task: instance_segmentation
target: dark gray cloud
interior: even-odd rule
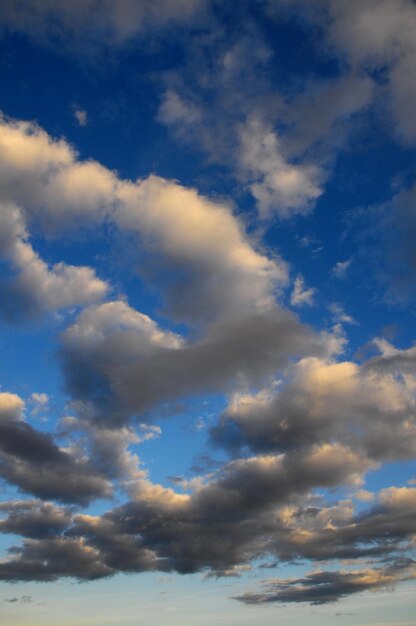
[[[37,535],[43,539],[24,543],[23,549],[17,548],[18,559],[12,559],[10,575],[6,562],[3,568],[4,576],[18,579],[20,570],[23,580],[27,576],[25,568],[30,567],[34,577],[36,558],[40,568],[39,579],[44,579],[47,573],[42,564],[45,560],[44,551],[64,550],[65,543],[77,540],[85,552],[90,548],[94,557],[92,578],[97,569],[105,572],[162,570],[186,573],[201,571],[213,571],[218,575],[237,566],[246,565],[253,558],[273,550],[273,536],[283,531],[283,526],[272,513],[315,487],[331,487],[342,483],[355,482],[367,466],[366,461],[345,448],[327,446],[323,448],[312,448],[306,456],[264,457],[235,461],[226,466],[214,480],[198,488],[192,496],[181,495],[143,479],[136,482],[136,499],[101,516],[75,515],[63,534],[59,537],[51,536],[51,521],[66,515],[65,511],[47,508],[12,512],[5,524],[17,530],[19,523],[25,533],[29,515],[38,518]],[[90,578],[89,565],[84,573],[77,574],[77,562],[73,566],[69,556],[64,575]],[[54,572],[58,566],[51,562],[49,571]]]
[[[262,457],[234,462],[227,466],[222,475],[190,496],[179,496],[172,491],[144,481],[140,487],[140,498],[99,516],[75,514],[70,518],[68,510],[34,503],[9,503],[3,508],[10,511],[8,525],[18,532],[26,533],[30,515],[37,519],[37,537],[11,550],[11,558],[0,563],[0,578],[7,581],[30,580],[46,581],[66,577],[90,580],[122,572],[171,571],[182,573],[203,572],[217,576],[237,575],[255,558],[271,556],[279,562],[303,559],[318,561],[349,559],[359,563],[370,558],[378,565],[370,569],[318,572],[299,579],[268,581],[264,590],[237,597],[246,603],[295,602],[326,603],[362,591],[381,588],[415,577],[414,561],[402,556],[409,548],[409,544],[416,531],[416,488],[389,488],[380,493],[376,505],[357,516],[350,500],[341,501],[331,507],[309,506],[307,491],[313,486],[331,486],[350,479],[358,460],[351,452],[338,450],[313,450],[307,463],[295,458]],[[67,524],[64,531],[61,522]]]
[[[272,603],[281,603],[304,602],[317,605],[336,601],[349,595],[369,590],[373,591],[391,586],[398,582],[415,578],[415,562],[411,559],[400,559],[384,567],[371,569],[351,571],[325,571],[312,573],[303,578],[272,581],[265,584],[263,590],[257,593],[248,592],[234,598],[250,605]]]
[[[389,554],[400,553],[410,548],[410,542],[415,532],[416,490],[408,488],[392,488],[381,491],[377,504],[362,514],[355,515],[351,500],[332,507],[315,508],[303,507],[295,508],[285,520],[285,533],[280,537],[276,535],[275,552],[282,560],[305,559],[324,561],[334,559],[387,558]]]
[[[21,410],[22,405],[17,402],[19,398],[10,394],[0,394],[0,476],[8,482],[16,486],[22,491],[42,498],[59,500],[63,502],[86,503],[98,497],[107,497],[111,495],[111,484],[99,474],[89,462],[79,458],[70,452],[62,449],[55,443],[51,434],[39,431],[21,419],[17,412]],[[16,399],[15,413],[11,415],[7,413],[9,398]],[[4,406],[2,411],[1,400]]]
[[[73,326],[63,334],[61,353],[67,388],[74,399],[90,403],[92,418],[123,423],[133,414],[143,412],[164,402],[199,393],[231,389],[233,385],[257,385],[268,378],[294,354],[307,351],[320,351],[324,348],[307,328],[301,325],[291,313],[276,308],[260,313],[237,318],[212,326],[203,339],[186,342],[174,334],[162,331],[149,319],[119,301],[85,311]]]
[[[311,358],[302,359],[286,371],[285,379],[276,390],[264,390],[255,395],[237,394],[232,398],[229,407],[211,431],[213,443],[222,446],[236,454],[247,448],[255,452],[267,452],[300,449],[314,442],[329,442],[335,440],[346,443],[375,461],[408,458],[412,458],[416,449],[415,395],[402,375],[411,375],[414,370],[414,349],[398,350],[385,341],[377,340],[376,344],[382,353],[359,366],[353,362]]]
[[[45,537],[50,537],[58,535],[64,531],[70,523],[72,518],[72,512],[67,508],[61,508],[49,502],[35,501],[19,501],[8,503],[8,502],[0,504],[0,515],[4,513],[8,513],[7,517],[0,520],[0,532],[6,533],[10,533],[33,539],[41,539]]]
[[[22,547],[11,549],[12,557],[9,562],[0,562],[0,579],[4,581],[29,581],[50,582],[66,576],[92,580],[116,573],[101,563],[98,553],[91,548],[85,546],[82,540],[63,538],[51,538],[46,540],[25,540]]]

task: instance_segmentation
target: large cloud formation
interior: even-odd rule
[[[138,236],[138,246],[147,252],[145,259],[136,258],[137,271],[158,282],[163,292],[168,312],[175,317],[196,323],[234,314],[238,311],[258,311],[271,306],[275,291],[287,283],[287,265],[278,257],[271,259],[256,250],[244,232],[243,226],[228,207],[199,196],[197,192],[154,176],[136,183],[119,179],[116,174],[93,161],[79,161],[75,151],[63,140],[55,141],[34,124],[3,119],[0,128],[0,197],[7,205],[16,205],[27,220],[38,222],[50,233],[81,224],[101,224],[106,220],[112,220],[122,230]],[[79,299],[92,300],[104,296],[106,288],[88,270],[64,267],[52,268],[52,277],[32,254],[32,264],[25,263],[26,273],[37,262],[37,274],[45,274],[50,283],[65,281],[68,292],[75,283]],[[11,207],[8,222],[16,225],[2,246],[10,250],[11,260],[18,264],[19,241],[24,240],[24,226],[18,210]],[[181,288],[179,293],[175,282],[164,280],[168,268],[175,269]],[[27,242],[25,256],[30,256]],[[66,306],[74,304],[67,297]],[[20,283],[31,282],[20,277]],[[59,301],[59,295],[52,299]]]
[[[339,360],[344,340],[340,327],[317,336],[275,300],[287,280],[287,267],[279,257],[270,257],[251,240],[229,207],[200,196],[197,192],[154,176],[133,184],[95,162],[81,161],[65,140],[55,141],[35,125],[3,119],[0,129],[2,232],[1,247],[8,284],[27,292],[20,316],[76,306],[60,336],[60,360],[75,417],[66,416],[60,428],[67,445],[59,446],[52,435],[36,429],[25,420],[23,400],[14,394],[0,393],[1,419],[0,472],[4,480],[38,500],[19,500],[2,503],[0,531],[23,536],[23,540],[0,565],[1,579],[52,581],[66,576],[90,580],[122,572],[171,571],[221,576],[237,575],[255,559],[331,561],[375,559],[374,569],[315,573],[299,579],[271,582],[266,589],[237,598],[247,603],[291,601],[327,602],[357,591],[384,587],[413,576],[413,561],[400,559],[415,534],[415,489],[395,488],[370,496],[372,507],[358,514],[350,498],[329,506],[315,492],[344,487],[358,494],[367,472],[385,462],[413,458],[416,447],[414,349],[398,350],[384,340],[374,340],[381,354],[361,364]],[[98,228],[109,219],[120,230],[136,237],[147,257],[135,256],[136,270],[145,281],[156,277],[167,311],[174,318],[187,321],[192,332],[182,334],[165,328],[121,299],[110,300],[111,288],[90,269],[44,263],[28,239],[29,226],[56,238],[69,228]],[[181,491],[153,483],[130,446],[161,433],[159,428],[145,425],[156,407],[211,392],[230,393],[229,405],[210,431],[211,441],[232,456],[218,470],[195,478]],[[99,498],[111,498],[115,491],[128,494],[128,501],[101,515],[86,515],[79,507]],[[180,297],[163,277],[168,268],[180,277]],[[39,305],[27,304],[36,293]]]
[[[364,489],[366,474],[387,462],[413,459],[416,451],[415,348],[399,349],[382,339],[372,341],[380,353],[360,364],[341,356],[345,338],[340,327],[316,334],[281,304],[283,290],[289,286],[289,266],[279,255],[263,247],[231,205],[155,175],[134,182],[93,160],[83,160],[66,140],[52,138],[35,123],[0,118],[0,314],[8,321],[26,321],[60,311],[59,358],[68,399],[68,411],[54,434],[34,427],[25,414],[25,401],[14,393],[0,392],[0,476],[23,496],[0,504],[0,531],[23,538],[0,562],[0,579],[7,581],[54,581],[66,576],[88,581],[124,572],[162,571],[220,576],[238,575],[260,561],[265,566],[304,559],[323,567],[299,577],[268,580],[260,589],[236,597],[247,604],[290,602],[328,603],[355,593],[384,588],[415,577],[416,489],[410,485],[370,493]],[[220,29],[216,34],[218,45],[206,55],[209,38],[200,38],[181,75],[164,76],[158,118],[180,141],[199,146],[216,164],[231,161],[232,176],[252,194],[263,221],[276,213],[283,219],[310,211],[323,192],[330,169],[355,120],[383,92],[400,141],[411,144],[416,132],[408,104],[416,96],[404,78],[413,71],[415,9],[410,0],[364,2],[317,0],[323,10],[312,16],[305,2],[268,1],[260,6],[274,16],[302,10],[305,19],[325,29],[324,46],[347,63],[345,73],[329,80],[310,81],[301,93],[279,93],[264,71],[272,54],[241,10],[242,32],[228,40]],[[64,41],[74,49],[120,46],[146,33],[204,18],[215,29],[216,20],[202,11],[208,2],[180,0],[173,2],[104,2],[93,29],[88,18],[96,11],[96,1],[64,3],[28,1],[7,4],[1,19],[4,28],[50,42]],[[173,488],[153,482],[132,446],[162,433],[152,422],[161,406],[212,393],[228,395],[228,405],[209,430],[210,444],[222,454],[222,466]],[[153,318],[136,308],[92,267],[43,260],[41,250],[49,241],[72,236],[83,230],[99,238],[107,225],[130,242],[128,264],[147,287],[158,291],[164,315]],[[383,240],[392,257],[399,247],[407,276],[414,260],[405,230],[412,222],[413,190],[399,192],[391,206],[400,223]],[[317,292],[297,275],[291,305],[312,304]],[[109,504],[106,513],[95,514],[83,508],[94,501],[116,497],[125,501]],[[205,83],[192,80],[196,66]],[[207,92],[215,106],[207,111]]]

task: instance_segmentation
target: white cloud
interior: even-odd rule
[[[145,246],[159,255],[157,261],[162,269],[176,267],[181,277],[180,292],[174,285],[165,295],[171,313],[180,318],[187,317],[215,319],[219,316],[266,309],[273,305],[275,289],[287,282],[287,265],[279,258],[272,259],[256,251],[244,232],[242,224],[233,216],[229,207],[200,196],[196,191],[158,177],[152,176],[136,185],[127,184],[119,190],[120,208],[117,214],[117,221],[121,228],[139,233]],[[160,272],[160,278],[163,285],[163,276]]]
[[[37,220],[45,230],[58,233],[67,228],[75,228],[85,223],[99,224],[111,219],[121,230],[136,233],[140,240],[141,248],[147,250],[146,267],[140,265],[140,258],[136,263],[137,270],[154,283],[156,274],[170,314],[185,320],[211,321],[217,317],[261,310],[273,306],[277,289],[287,283],[287,266],[279,257],[270,258],[256,249],[245,232],[243,224],[225,203],[215,202],[172,181],[153,176],[135,183],[119,179],[117,175],[94,161],[78,161],[76,152],[63,140],[55,141],[33,124],[3,119],[0,128],[0,198],[17,205],[30,220]],[[89,268],[72,268],[58,264],[48,270],[21,235],[14,247],[14,256],[30,275],[25,282],[42,283],[47,291],[48,306],[69,306],[78,293],[84,301],[103,294],[104,288]],[[169,272],[174,277],[175,271],[180,278],[180,287],[164,279]]]
[[[44,311],[52,311],[82,304],[89,304],[103,298],[108,290],[108,285],[96,277],[95,272],[87,267],[77,267],[59,263],[49,266],[43,261],[33,249],[29,241],[22,214],[18,208],[12,205],[0,203],[0,228],[2,232],[0,239],[0,256],[11,264],[13,270],[9,277],[3,278],[0,282],[0,288],[3,293],[2,303],[0,309],[6,317],[15,320],[20,318],[35,316]]]
[[[332,303],[328,308],[332,314],[334,318],[336,324],[357,324],[353,317],[346,313],[340,305],[336,303]]]
[[[316,288],[306,288],[305,286],[304,279],[302,275],[298,275],[295,280],[294,287],[291,296],[290,301],[293,306],[302,306],[307,305],[312,306],[314,303],[314,299],[316,292]]]
[[[278,137],[274,131],[258,119],[253,118],[240,128],[240,166],[254,181],[250,183],[250,189],[257,202],[261,215],[266,218],[274,211],[282,218],[286,218],[298,213],[306,213],[311,209],[314,202],[323,192],[321,185],[323,173],[318,166],[303,164],[292,164],[283,156]]]
[[[45,393],[39,393],[35,392],[31,394],[30,398],[32,405],[32,415],[37,415],[44,412],[48,411],[49,405],[49,396]]]

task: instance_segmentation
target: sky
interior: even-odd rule
[[[0,612],[8,626],[206,626],[211,625],[414,626],[416,562],[416,297],[416,3],[412,0],[128,0],[3,0],[0,17]]]

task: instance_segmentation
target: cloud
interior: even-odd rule
[[[51,0],[24,0],[18,3],[7,1],[1,18],[0,24],[9,31],[27,34],[36,40],[69,48],[84,54],[102,46],[119,46],[124,45],[137,37],[157,29],[161,29],[178,24],[192,22],[204,10],[205,0],[152,0],[105,0],[100,3],[96,0],[74,1],[68,4],[57,4]]]
[[[83,127],[87,126],[88,122],[88,115],[86,111],[82,109],[75,107],[73,111],[73,115],[75,120],[78,125],[78,126]]]
[[[108,290],[108,284],[97,278],[94,271],[87,267],[77,267],[60,263],[49,266],[41,259],[31,246],[21,213],[18,208],[12,205],[0,204],[0,228],[2,232],[0,239],[0,255],[12,267],[0,277],[0,291],[2,292],[0,312],[9,322],[38,316],[42,313],[94,302],[103,298]]]
[[[358,74],[353,70],[332,78],[317,78],[305,82],[304,88],[301,93],[297,93],[287,111],[288,122],[293,126],[287,148],[289,154],[296,154],[309,151],[324,166],[328,167],[332,164],[338,152],[348,146],[348,138],[351,133],[354,137],[354,132],[371,105],[374,97],[374,84],[368,76]]]
[[[101,497],[109,497],[111,493],[110,483],[100,476],[88,462],[58,447],[50,434],[35,429],[23,420],[23,403],[19,397],[6,393],[0,393],[0,476],[8,482],[18,487],[21,491],[43,498],[85,504],[93,499]]]
[[[49,411],[49,396],[45,393],[41,393],[33,392],[30,397],[30,401],[32,405],[31,413],[35,416]]]
[[[368,469],[368,462],[348,448],[338,445],[323,445],[310,448],[302,454],[267,455],[233,461],[227,464],[205,484],[198,484],[191,495],[181,495],[143,478],[137,482],[135,499],[99,516],[72,513],[68,510],[35,502],[6,503],[3,510],[10,513],[3,528],[31,537],[0,564],[0,577],[4,580],[55,580],[63,576],[89,580],[122,572],[160,571],[186,573],[200,571],[220,576],[240,571],[248,566],[253,558],[272,556],[282,561],[292,561],[297,558],[324,561],[331,559],[379,559],[382,565],[371,570],[365,570],[313,574],[297,580],[271,581],[264,593],[250,593],[238,598],[246,602],[298,601],[321,603],[332,601],[355,592],[378,588],[414,577],[413,560],[402,557],[415,532],[416,490],[411,488],[390,488],[379,493],[373,507],[355,516],[351,500],[342,501],[327,507],[319,506],[319,499],[310,497],[311,487],[329,488],[342,484],[360,484],[361,474]]]
[[[4,420],[9,421],[18,421],[22,419],[24,408],[24,401],[20,397],[15,394],[10,393],[6,392],[0,392],[0,414]]]
[[[314,297],[316,292],[316,288],[305,288],[304,279],[302,275],[298,275],[295,280],[294,287],[291,296],[290,301],[293,306],[299,306],[308,305],[312,306],[314,303]]]
[[[318,166],[305,164],[299,165],[289,163],[282,155],[277,134],[257,119],[252,118],[241,128],[240,139],[240,165],[254,181],[249,184],[253,196],[256,200],[260,213],[266,218],[274,209],[280,217],[285,218],[297,213],[307,213],[313,204],[323,192],[321,182],[323,175]]]
[[[117,180],[114,174],[94,161],[77,161],[77,154],[71,146],[62,139],[54,140],[34,123],[12,120],[2,117],[0,125],[0,197],[5,205],[15,205],[29,221],[37,220],[41,222],[43,230],[48,233],[58,232],[63,228],[72,229],[76,226],[100,222],[112,211]]]
[[[386,111],[392,115],[394,122],[393,128],[396,135],[404,144],[413,144],[416,138],[416,125],[413,113],[415,107],[416,93],[414,77],[416,52],[414,33],[416,25],[416,10],[413,0],[364,0],[358,3],[345,0],[317,0],[320,10],[315,10],[304,0],[296,0],[290,3],[285,0],[269,0],[268,7],[271,15],[280,16],[283,11],[301,12],[311,24],[319,25],[329,53],[348,62],[351,70],[357,75],[370,75],[374,81],[375,93],[383,102]]]
[[[3,601],[9,603],[17,603],[19,602],[23,604],[28,604],[32,602],[32,597],[27,595],[24,595],[19,598],[17,597],[7,598]]]
[[[50,582],[62,577],[68,576],[92,580],[108,576],[114,572],[100,562],[98,552],[85,545],[85,540],[62,538],[52,538],[47,540],[27,539],[24,543],[22,548],[13,550],[15,556],[8,562],[0,562],[0,579],[10,582],[21,581],[29,581]]]
[[[332,270],[333,275],[337,278],[340,279],[344,279],[346,276],[350,266],[351,266],[352,260],[353,259],[348,259],[344,261],[340,261],[336,263]]]
[[[179,319],[186,319],[190,317],[210,320],[237,312],[258,310],[270,306],[273,302],[276,289],[287,283],[287,266],[279,257],[271,259],[255,250],[245,234],[239,220],[233,216],[229,208],[201,196],[195,191],[157,177],[152,176],[136,185],[124,185],[119,194],[121,204],[116,221],[124,231],[137,232],[150,254],[157,253],[157,257],[148,256],[144,276],[156,277],[163,290],[169,313]],[[167,268],[172,266],[176,269],[178,282],[164,285]]]
[[[0,514],[8,513],[8,517],[0,520],[0,532],[5,533],[10,533],[33,539],[39,539],[59,534],[65,530],[70,523],[72,518],[72,514],[69,509],[62,508],[48,502],[44,502],[37,500],[25,500],[27,501],[7,502],[0,504]]]
[[[2,119],[0,126],[0,198],[4,199],[4,217],[10,227],[14,224],[13,234],[3,238],[3,246],[16,264],[24,264],[18,284],[25,295],[30,285],[34,285],[32,299],[42,300],[42,285],[47,290],[44,299],[50,300],[50,306],[71,306],[76,296],[85,302],[104,295],[106,287],[89,268],[75,268],[61,264],[48,269],[25,240],[24,218],[39,225],[47,233],[59,234],[83,225],[99,225],[110,220],[122,231],[138,237],[137,256],[131,263],[141,275],[153,285],[158,284],[170,315],[194,324],[233,315],[237,312],[262,310],[272,305],[277,291],[286,284],[288,277],[287,265],[276,255],[272,258],[257,250],[245,232],[243,225],[227,205],[205,198],[192,189],[187,189],[174,182],[153,176],[136,183],[119,179],[116,174],[93,161],[79,161],[73,149],[62,140],[54,141],[43,131],[33,124]]]
[[[331,313],[336,324],[357,324],[353,317],[345,312],[343,308],[337,303],[333,303],[328,306],[328,309]]]
[[[59,576],[71,576],[87,578],[123,571],[176,571],[181,573],[211,570],[219,574],[244,563],[269,548],[269,540],[264,541],[277,527],[271,512],[296,497],[317,486],[330,487],[340,483],[356,483],[367,466],[366,461],[351,451],[340,446],[324,446],[311,448],[306,455],[266,456],[234,461],[224,467],[218,476],[205,485],[200,486],[191,496],[175,494],[173,490],[152,484],[145,478],[136,484],[136,499],[101,516],[74,515],[72,525],[66,529],[64,535],[27,540],[22,547],[13,551],[13,558],[0,564],[0,577],[4,580],[49,580]],[[85,556],[85,569],[79,567],[79,558]],[[45,519],[45,528],[50,530],[50,520]],[[76,550],[71,557],[71,547],[75,543]]]
[[[274,390],[265,390],[254,395],[245,393],[235,394],[219,422],[211,431],[214,442],[233,451],[246,447],[256,452],[279,451],[301,448],[315,442],[341,441],[361,450],[363,454],[376,461],[412,458],[415,452],[416,438],[415,408],[413,367],[414,363],[413,349],[406,351],[397,350],[391,347],[391,352],[369,360],[361,366],[349,361],[336,362],[314,357],[308,357],[289,367],[281,384]]]
[[[331,507],[317,507],[311,508],[307,506],[293,507],[283,512],[284,534],[276,536],[275,552],[282,560],[292,560],[297,558],[324,561],[334,559],[351,559],[355,561],[368,558],[383,560],[401,555],[411,548],[412,537],[415,531],[414,515],[415,511],[415,490],[410,488],[390,488],[381,491],[377,496],[374,505],[368,510],[355,515],[352,502],[348,500]]]
[[[368,590],[375,591],[386,587],[390,588],[396,583],[404,580],[415,579],[414,561],[410,559],[398,560],[392,564],[379,568],[350,571],[346,570],[334,571],[320,571],[308,574],[305,578],[280,580],[264,584],[264,590],[258,593],[246,593],[235,598],[249,605],[271,603],[306,602],[317,605],[336,601],[346,596]]]
[[[158,120],[168,126],[174,126],[180,134],[183,130],[183,126],[191,123],[195,124],[201,121],[201,112],[197,107],[181,98],[178,94],[171,90],[168,90],[164,95],[158,113]],[[186,139],[186,133],[184,137]]]
[[[236,317],[229,321],[211,326],[207,335],[199,339],[186,341],[177,335],[160,329],[150,318],[132,309],[124,302],[111,302],[85,310],[71,327],[64,332],[61,338],[61,354],[68,390],[74,399],[88,403],[92,408],[92,419],[123,423],[136,413],[140,414],[165,402],[199,393],[230,389],[234,385],[255,385],[268,378],[294,353],[323,350],[320,340],[315,337],[289,313],[276,308],[261,313]]]
[[[176,139],[207,155],[210,163],[218,163],[230,169],[235,180],[249,190],[263,219],[272,219],[277,215],[281,220],[309,213],[322,195],[337,153],[348,141],[349,134],[373,100],[374,92],[372,79],[352,70],[332,78],[318,76],[310,80],[291,74],[286,81],[278,79],[276,72],[284,74],[284,64],[280,65],[275,48],[267,45],[261,33],[261,24],[243,9],[234,19],[238,21],[238,29],[229,29],[222,23],[212,28],[213,39],[195,38],[190,46],[184,49],[185,66],[165,76],[166,90],[159,109],[158,120],[167,126]]]
[[[85,446],[88,451],[89,460],[95,470],[108,479],[114,481],[118,481],[120,486],[128,490],[129,484],[142,479],[145,475],[145,471],[140,468],[140,458],[129,449],[130,445],[140,443],[140,437],[134,429],[126,426],[115,428],[113,423],[107,427],[105,422],[93,422],[85,406],[78,406],[78,412],[83,418],[65,417],[62,421],[62,426],[70,433],[81,433],[85,440]],[[158,427],[149,425],[147,434],[157,436]],[[76,402],[72,404],[76,407]]]
[[[339,355],[345,341],[340,323],[353,321],[335,304],[330,309],[338,324],[333,332],[317,336],[277,303],[281,288],[288,285],[288,267],[278,255],[264,249],[229,204],[155,175],[136,181],[126,180],[94,160],[83,161],[65,139],[55,140],[33,123],[0,119],[0,251],[4,262],[3,307],[8,319],[81,306],[60,338],[60,357],[73,414],[60,421],[69,447],[59,446],[52,435],[34,428],[24,420],[24,402],[14,394],[0,393],[0,475],[19,490],[40,499],[0,504],[0,531],[25,538],[0,563],[0,578],[6,581],[54,581],[66,576],[88,581],[125,572],[159,571],[227,576],[250,570],[252,561],[265,557],[280,561],[352,559],[362,569],[314,572],[301,578],[271,581],[264,590],[238,597],[246,603],[297,602],[325,603],[360,591],[373,590],[413,577],[414,562],[399,556],[410,550],[415,533],[416,490],[392,488],[373,495],[363,489],[365,474],[383,462],[414,458],[416,448],[414,349],[399,350],[384,340],[374,340],[381,354],[359,365]],[[333,34],[342,14],[347,35],[375,16],[382,28],[370,29],[372,52],[351,52],[346,76],[311,82],[301,94],[281,93],[261,75],[273,52],[259,45],[254,26],[225,45],[220,34],[204,65],[197,65],[205,53],[204,44],[190,46],[197,62],[188,64],[190,75],[198,66],[198,82],[190,79],[188,91],[172,74],[165,79],[166,91],[158,116],[183,140],[199,143],[214,163],[232,162],[234,179],[249,188],[263,217],[307,214],[321,195],[331,164],[353,118],[370,104],[376,79],[363,75],[364,68],[385,69],[394,114],[398,116],[396,75],[408,70],[412,55],[391,41],[392,22],[382,20],[379,5],[367,0],[357,9],[343,1],[326,3]],[[231,454],[228,460],[204,475],[178,482],[181,492],[153,483],[132,446],[159,436],[160,428],[150,423],[157,407],[205,393],[231,393],[228,407],[211,430],[211,442]],[[95,26],[87,19],[96,3],[58,5],[27,0],[18,6],[35,9],[24,18],[13,6],[6,11],[7,28],[46,39],[63,36],[73,46],[83,38],[93,44],[122,45],[146,30],[192,18],[199,2],[105,3]],[[126,255],[126,264],[162,296],[165,314],[188,325],[184,331],[169,330],[122,299],[104,302],[110,287],[89,268],[43,262],[28,230],[59,238],[82,227],[97,230],[110,224],[136,248]],[[130,499],[101,515],[88,515],[75,508],[115,492]],[[294,307],[312,303],[315,291],[298,274],[290,302]],[[393,214],[404,219],[396,232],[411,223],[411,190],[393,200]],[[325,494],[347,486],[352,497],[324,506]],[[333,274],[343,277],[351,259],[336,264]],[[370,502],[370,508],[357,513],[352,499]],[[412,266],[410,243],[399,259]],[[32,394],[32,402],[45,406],[45,394]],[[409,240],[400,232],[386,246]],[[380,35],[383,39],[376,61],[371,59]],[[180,4],[190,12],[172,16]],[[202,103],[209,91],[211,112]],[[374,569],[362,564],[371,557]],[[400,12],[410,5],[399,0]],[[80,124],[87,119],[77,110]],[[349,47],[340,34],[340,46]]]
[[[332,21],[330,25],[330,36],[334,44],[346,53],[351,64],[378,70],[383,69],[388,81],[388,93],[391,108],[396,124],[396,130],[400,138],[406,143],[412,143],[416,138],[416,123],[411,112],[414,108],[416,100],[416,91],[412,86],[414,82],[410,77],[414,76],[414,71],[416,56],[416,44],[413,36],[416,25],[416,8],[412,0],[401,0],[394,2],[387,0],[366,0],[358,4],[342,0],[341,2],[330,0],[329,8]]]
[[[192,93],[187,97],[186,88],[182,85],[177,87],[186,91],[184,96],[171,89],[167,90],[159,111],[158,119],[170,128],[175,135],[179,139],[203,149],[213,161],[229,164],[230,150],[233,154],[234,174],[235,178],[246,185],[255,200],[261,217],[266,220],[276,214],[282,219],[290,218],[294,215],[308,213],[323,192],[322,184],[325,178],[325,173],[319,165],[300,159],[298,155],[287,156],[287,138],[281,138],[275,130],[273,122],[253,105],[250,110],[249,100],[245,100],[245,119],[241,123],[241,117],[232,114],[228,107],[242,105],[227,101],[227,92],[232,89],[231,85],[236,81],[236,90],[231,100],[235,100],[241,88],[239,75],[234,76],[232,70],[229,84],[218,80],[218,93],[213,96],[219,99],[218,106],[222,111],[221,121],[211,119],[213,113],[205,109],[204,104],[194,102]],[[256,83],[256,78],[249,76],[249,84]],[[219,67],[218,72],[225,72],[224,68]],[[216,141],[211,141],[214,134]]]

